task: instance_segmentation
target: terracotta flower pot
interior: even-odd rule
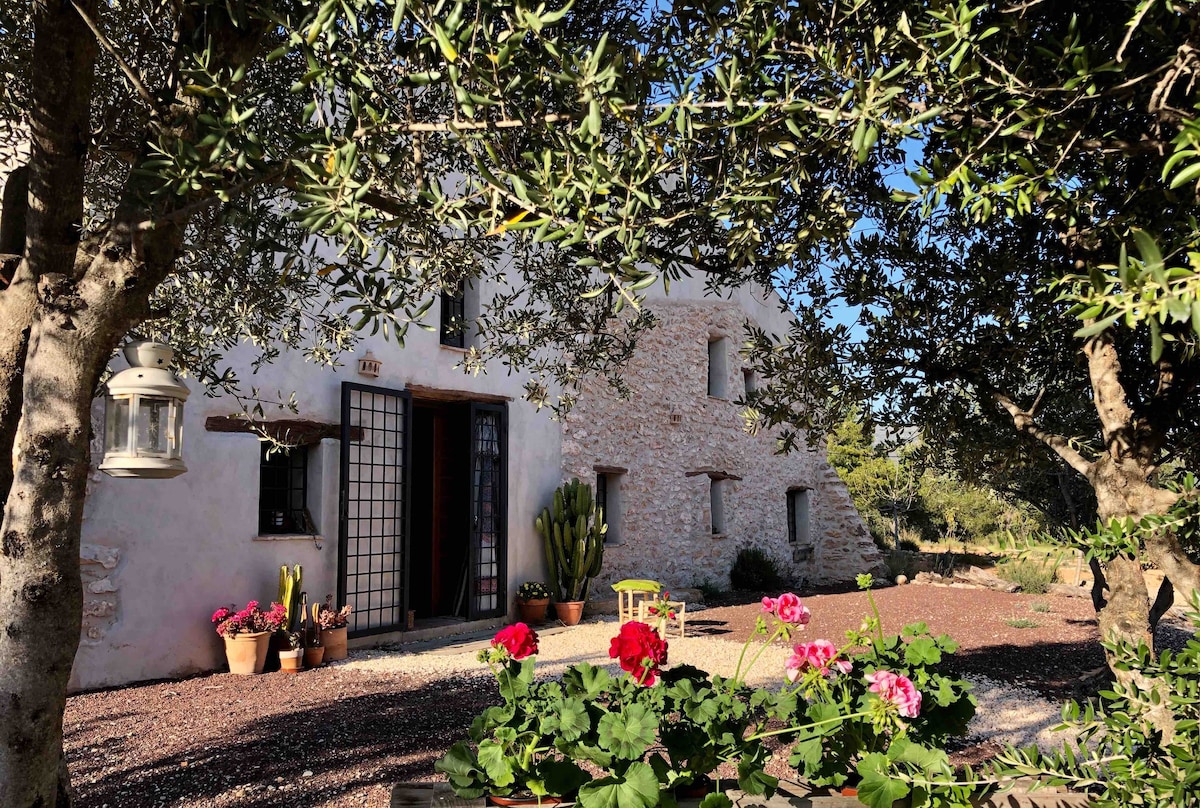
[[[545,622],[545,618],[549,602],[549,598],[540,598],[542,599],[522,600],[518,599],[517,603],[521,621],[530,624],[540,624]]]
[[[320,632],[320,641],[325,650],[324,660],[328,662],[346,659],[348,655],[347,646],[347,626],[333,629],[325,629]]]
[[[281,671],[288,673],[299,673],[303,667],[304,648],[290,649],[286,649],[279,652],[279,657],[281,665]]]
[[[322,646],[314,646],[304,649],[304,662],[306,667],[311,668],[320,667],[323,663],[325,648]]]
[[[556,609],[557,617],[564,625],[571,626],[577,625],[581,620],[584,601],[574,601],[572,602],[558,602],[554,604]]]
[[[269,646],[271,632],[264,632],[243,633],[230,637],[225,637],[225,649],[231,674],[250,675],[262,673],[265,663]]]

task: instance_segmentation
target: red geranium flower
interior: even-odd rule
[[[621,668],[631,674],[638,683],[647,686],[654,685],[661,665],[666,664],[668,646],[655,629],[645,623],[631,621],[622,625],[618,636],[612,639],[609,657],[619,659]]]
[[[519,661],[538,653],[538,638],[536,632],[522,621],[499,630],[491,643],[494,647],[504,647],[512,659]]]

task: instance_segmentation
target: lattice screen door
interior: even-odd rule
[[[349,603],[353,608],[349,635],[358,636],[404,629],[408,609],[409,473],[411,466],[411,398],[408,392],[345,382],[342,386],[341,490],[340,502],[338,604]]]
[[[503,405],[472,403],[470,410],[470,475],[471,531],[469,547],[469,583],[468,620],[501,616],[506,613],[507,501],[507,427],[506,410]]]

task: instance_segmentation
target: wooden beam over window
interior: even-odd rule
[[[685,472],[685,477],[694,477],[704,475],[708,476],[712,480],[717,481],[728,480],[741,481],[743,478],[730,472],[709,467],[704,467],[693,471]]]
[[[410,384],[405,387],[412,395],[414,399],[430,401],[453,402],[472,402],[498,404],[502,404],[513,401],[511,397],[500,395],[457,390],[449,390],[430,387],[421,385]]]
[[[236,416],[211,416],[206,419],[205,428],[208,432],[265,434],[285,445],[304,446],[315,444],[324,439],[341,439],[341,423],[327,423],[303,419],[253,420]],[[351,440],[362,440],[362,427],[351,427]]]

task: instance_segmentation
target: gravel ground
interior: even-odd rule
[[[225,674],[76,695],[68,700],[64,738],[81,808],[266,808],[270,806],[387,806],[390,786],[397,781],[434,779],[433,763],[452,742],[463,738],[472,717],[495,699],[495,685],[474,656],[486,641],[424,650],[354,652],[347,662],[298,675],[275,673],[243,678]],[[987,757],[997,738],[1020,743],[1045,739],[1044,729],[1058,721],[1061,699],[1079,672],[1102,664],[1090,601],[911,585],[876,592],[886,631],[920,619],[960,640],[959,669],[974,682],[981,705],[963,761]],[[759,608],[754,604],[689,612],[689,638],[670,638],[671,664],[690,662],[713,672],[732,673],[744,638],[752,628]],[[543,632],[538,668],[548,675],[580,660],[608,664],[607,647],[616,625],[611,621]],[[860,622],[867,609],[865,595],[853,593],[804,598],[815,615],[804,637],[837,639]],[[781,646],[765,650],[748,678],[759,685],[778,682],[787,649]],[[1017,630],[1003,621],[1025,617],[1038,626]],[[1049,605],[1050,612],[1031,612],[1035,600]],[[777,761],[772,773],[786,774],[785,765]]]

